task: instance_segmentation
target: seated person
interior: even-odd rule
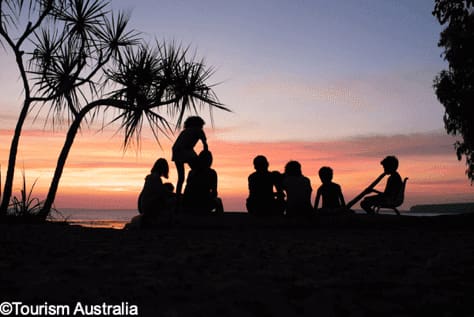
[[[322,206],[321,211],[338,211],[345,207],[345,203],[341,188],[339,184],[332,182],[333,176],[333,170],[329,167],[322,167],[319,171],[319,176],[321,180],[322,184],[318,189],[315,200],[314,209],[317,212],[320,199],[322,198]]]
[[[361,203],[361,206],[363,210],[372,215],[376,206],[391,204],[398,196],[403,185],[402,179],[397,171],[399,163],[397,158],[394,156],[388,156],[381,161],[381,165],[383,166],[384,172],[382,175],[390,175],[387,181],[386,186],[384,192],[381,192],[370,187],[370,191],[377,193],[377,195],[369,196],[364,198]]]
[[[204,214],[213,212],[220,213],[224,213],[222,201],[218,196],[217,188],[218,180],[217,174],[215,170],[211,168],[213,159],[211,152],[204,150],[199,154],[197,162],[188,175],[183,197],[183,212],[193,214]]]
[[[175,193],[175,189],[174,185],[170,182],[167,182],[162,185],[164,186],[166,191],[169,193],[169,197],[167,200],[167,208],[166,208],[170,213],[176,210],[177,200],[177,194]]]
[[[143,225],[155,223],[158,217],[171,210],[170,202],[173,200],[173,194],[168,187],[163,184],[161,177],[168,178],[169,171],[169,167],[166,159],[160,158],[155,163],[151,170],[150,174],[146,176],[144,186],[139,196],[138,203],[138,209],[142,217],[141,221]]]
[[[309,179],[302,174],[300,162],[295,161],[291,161],[286,164],[282,187],[285,192],[287,197],[286,204],[286,216],[296,216],[309,215],[312,211],[311,199],[312,187]]]
[[[265,156],[259,155],[254,158],[253,163],[255,170],[248,178],[249,197],[247,198],[246,205],[249,214],[260,215],[283,215],[284,207],[284,195],[281,186],[281,174],[278,172],[271,172],[268,170],[269,164]]]

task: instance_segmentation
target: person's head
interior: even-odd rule
[[[203,168],[210,168],[212,164],[213,160],[212,152],[204,150],[202,151],[201,151],[198,157],[200,166]]]
[[[254,158],[253,163],[254,167],[256,171],[267,171],[269,166],[269,164],[266,157],[262,155],[259,155]]]
[[[398,159],[394,156],[387,156],[381,161],[381,165],[383,166],[385,172],[389,174],[395,173],[397,169],[399,164]]]
[[[279,183],[280,185],[283,179],[283,174],[278,171],[271,171],[271,174],[275,183],[279,185]]]
[[[285,174],[291,176],[302,176],[301,165],[299,162],[295,161],[290,161],[286,164],[285,169]]]
[[[175,188],[173,184],[169,182],[167,182],[163,184],[164,188],[171,193],[173,193]]]
[[[162,176],[166,178],[168,178],[169,174],[169,166],[167,160],[163,158],[161,158],[156,161],[151,170],[152,175],[153,174],[157,174],[161,177]]]
[[[319,172],[319,176],[323,184],[324,183],[329,183],[332,181],[333,175],[333,170],[329,167],[325,166],[325,167],[320,168]]]
[[[201,117],[197,116],[191,116],[187,118],[184,123],[184,128],[203,128],[203,127],[205,124],[205,122]]]

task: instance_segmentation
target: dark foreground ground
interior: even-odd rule
[[[474,215],[433,217],[355,216],[292,221],[255,219],[240,215],[226,215],[199,221],[187,220],[173,227],[134,231],[85,228],[61,224],[31,225],[0,225],[0,302],[20,301],[26,304],[74,304],[78,302],[89,305],[103,303],[137,305],[140,316],[425,316],[474,316]]]

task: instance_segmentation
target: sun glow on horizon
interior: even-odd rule
[[[225,209],[229,211],[245,211],[245,200],[248,194],[247,177],[253,170],[252,161],[255,156],[261,154],[268,158],[271,170],[283,171],[285,164],[290,160],[297,160],[302,164],[303,174],[311,180],[314,194],[320,183],[317,173],[321,166],[331,166],[334,171],[334,181],[342,186],[345,199],[349,200],[381,173],[380,160],[387,155],[397,155],[400,161],[399,173],[408,179],[406,201],[402,208],[407,209],[412,205],[423,203],[446,203],[471,201],[474,191],[463,173],[464,164],[456,160],[452,148],[453,138],[436,133],[391,136],[387,137],[378,136],[314,142],[231,142],[221,140],[217,134],[207,129],[209,146],[214,156],[213,168],[219,173],[219,194],[223,199]],[[144,138],[140,154],[130,151],[123,154],[119,137],[112,138],[108,131],[99,136],[95,133],[83,132],[76,140],[65,167],[56,199],[56,208],[125,209],[135,209],[137,196],[141,189],[145,178],[155,160],[160,157],[167,158],[170,164],[170,182],[175,183],[177,178],[174,165],[170,160],[171,141],[164,140],[160,150],[155,141]],[[23,136],[18,159],[19,166],[24,166],[28,187],[36,180],[34,195],[40,198],[45,196],[54,170],[55,164],[64,137],[61,133],[31,132]],[[21,184],[21,167],[16,173],[14,195],[18,195]],[[1,158],[7,157],[7,142],[3,141],[0,150]],[[5,141],[9,131],[1,131],[0,136]],[[0,161],[4,173],[7,161]],[[379,185],[383,189],[384,181]]]

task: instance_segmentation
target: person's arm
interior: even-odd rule
[[[254,191],[254,186],[255,188],[253,178],[252,174],[253,175],[252,173],[250,176],[249,174],[248,181],[248,186],[249,194],[253,193]]]
[[[275,188],[276,192],[275,194],[277,198],[284,198],[284,193],[282,185],[282,177],[280,173],[276,171],[272,171],[274,172],[271,172],[272,177],[273,187]]]
[[[375,189],[374,187],[387,175],[386,173],[382,173],[375,181],[368,186],[367,190],[370,192],[374,192],[379,194],[383,193],[380,191]]]
[[[200,138],[203,145],[203,149],[204,151],[208,151],[208,147],[206,135],[205,136],[204,130],[200,130],[202,131],[201,137]]]
[[[342,207],[345,207],[345,203],[344,196],[343,196],[341,187],[339,185],[339,199]]]
[[[218,182],[218,178],[217,174],[215,170],[211,169],[211,180],[210,189],[211,197],[214,198],[218,196],[217,187]]]
[[[318,209],[318,207],[321,195],[320,191],[320,187],[317,191],[316,197],[315,199],[314,210],[317,211]]]
[[[306,177],[307,186],[308,194],[311,198],[311,196],[313,189],[311,185],[311,183],[310,179]]]
[[[385,173],[383,173],[377,177],[373,182],[358,195],[347,204],[347,208],[349,208],[349,209],[354,205],[366,195],[369,193],[374,191],[374,189],[373,189],[387,174]]]

